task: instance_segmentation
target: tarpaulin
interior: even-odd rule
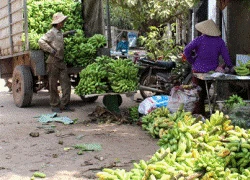
[[[38,121],[42,123],[56,122],[60,122],[66,124],[70,124],[74,123],[74,121],[67,117],[59,117],[58,118],[57,113],[52,113],[54,114],[44,114],[40,116],[34,118],[39,118],[39,120]]]

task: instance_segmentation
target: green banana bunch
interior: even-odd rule
[[[97,63],[93,63],[89,65],[84,69],[80,72],[80,81],[78,85],[77,85],[75,89],[75,93],[78,95],[79,95],[98,94],[100,94],[104,93],[108,91],[108,86],[106,80],[105,82],[105,78],[107,74],[105,68],[101,66]]]
[[[235,94],[234,94],[230,96],[225,102],[226,107],[230,109],[231,108],[233,108],[238,105],[243,106],[247,105],[246,104],[243,100],[244,99],[239,96]]]
[[[214,153],[205,153],[201,155],[200,156],[194,164],[195,164],[194,167],[195,171],[204,171],[206,172],[203,177],[205,180],[205,178],[210,179],[212,178],[217,179],[224,175],[225,174],[224,170],[225,162],[223,158],[218,156]]]
[[[126,92],[136,91],[138,84],[138,66],[133,63],[130,59],[120,59],[116,60],[111,60],[108,64],[108,80],[113,92],[119,93]]]
[[[99,177],[101,179],[106,180],[110,179],[125,180],[130,180],[130,173],[126,173],[126,172],[127,171],[118,169],[114,170],[106,168],[105,169],[104,167],[103,172],[99,172],[97,173],[97,177]]]
[[[169,120],[168,116],[170,113],[171,112],[167,108],[163,106],[152,111],[148,114],[147,115],[142,117],[142,127],[143,129],[148,131],[151,136],[155,138],[160,136],[160,137],[166,133],[168,128],[172,127],[173,123]]]
[[[247,68],[250,68],[250,62],[249,59],[245,65]]]
[[[250,68],[250,62],[249,61],[245,64],[244,64],[240,61],[238,61],[239,65],[240,66],[236,66],[235,69],[236,74],[241,76],[245,76],[250,75],[250,71],[249,66]]]
[[[96,48],[100,48],[105,46],[107,42],[107,40],[105,36],[101,34],[95,34],[95,35],[91,37],[88,39],[88,43],[92,45]]]
[[[104,67],[107,69],[108,67],[108,63],[112,61],[114,59],[112,59],[108,56],[98,56],[95,60],[95,62]]]
[[[138,106],[139,108],[138,104],[137,106],[130,107],[129,109],[129,113],[130,117],[132,120],[132,121],[136,122],[140,119],[139,118]]]
[[[138,79],[137,75],[138,71],[137,67],[133,64],[131,60],[114,60],[107,56],[103,56],[96,58],[94,62],[90,64],[84,69],[80,73],[80,81],[76,89],[76,94],[81,95],[85,95],[93,93],[97,93],[114,92],[118,93],[129,92],[136,90],[138,85]]]

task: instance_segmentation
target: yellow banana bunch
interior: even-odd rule
[[[149,161],[140,160],[139,163],[134,163],[134,168],[129,172],[121,172],[121,170],[105,170],[98,176],[106,180],[114,178],[119,179],[146,180],[155,179],[159,180],[172,179],[188,179],[192,177],[197,173],[201,173],[200,179],[250,179],[250,142],[249,138],[250,134],[250,130],[246,130],[236,126],[232,126],[231,121],[229,117],[220,112],[215,113],[203,123],[202,122],[190,123],[193,118],[179,110],[178,114],[172,114],[164,117],[157,114],[157,116],[150,116],[154,119],[146,119],[145,122],[148,122],[154,133],[158,127],[160,137],[158,144],[162,147],[154,153]],[[161,124],[167,122],[174,122],[173,127],[168,129],[159,127]],[[180,115],[183,119],[176,121]]]

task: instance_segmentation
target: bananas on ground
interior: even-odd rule
[[[143,122],[154,123],[156,118],[162,119],[171,117],[174,123],[174,125],[169,129],[165,128],[167,131],[160,139],[158,143],[161,147],[152,156],[149,161],[139,160],[138,163],[134,163],[134,168],[127,172],[122,169],[105,169],[101,172],[97,173],[98,178],[102,180],[114,179],[145,180],[150,180],[193,179],[222,179],[220,180],[229,179],[229,180],[233,179],[248,180],[250,177],[250,130],[246,130],[237,126],[233,126],[228,116],[218,111],[211,115],[210,119],[206,119],[204,123],[195,119],[186,117],[186,114],[182,116],[183,112],[179,112],[179,114],[165,114],[166,110],[163,115],[157,114],[157,116],[149,115],[154,119],[145,118]],[[179,119],[180,115],[184,118]]]

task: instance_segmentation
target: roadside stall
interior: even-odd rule
[[[215,73],[211,74],[207,73],[194,73],[193,75],[201,80],[205,81],[207,97],[208,101],[210,114],[213,112],[216,104],[216,102],[218,95],[217,91],[218,89],[218,85],[222,82],[229,82],[238,81],[244,83],[248,86],[247,91],[247,95],[249,100],[250,98],[250,76],[244,76],[228,74],[220,73]],[[213,102],[211,102],[211,99],[209,95],[208,83],[210,80],[210,82],[212,81],[214,85],[214,95]]]

